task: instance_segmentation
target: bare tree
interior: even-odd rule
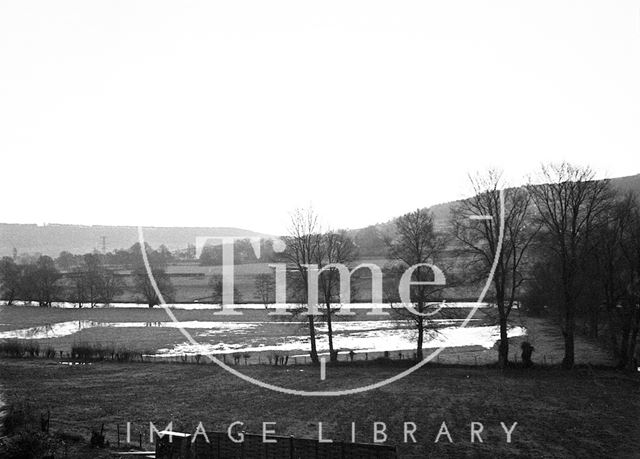
[[[70,280],[69,290],[71,299],[81,307],[85,303],[89,303],[91,307],[95,307],[99,303],[108,304],[113,301],[114,297],[122,292],[123,288],[123,282],[115,273],[104,266],[102,255],[94,254],[85,254],[82,258],[82,265],[74,267],[67,276]]]
[[[455,238],[462,244],[462,250],[470,259],[472,265],[476,268],[478,277],[484,280],[488,275],[497,257],[497,261],[492,280],[500,330],[499,363],[502,368],[508,365],[509,346],[508,337],[508,320],[524,278],[521,271],[525,255],[537,231],[529,218],[530,197],[525,188],[507,188],[503,182],[501,171],[490,170],[483,175],[469,176],[475,194],[473,197],[460,201],[452,208],[451,212]],[[502,188],[504,199],[504,224],[501,244],[500,241],[502,204],[500,194]]]
[[[6,300],[8,305],[11,305],[17,297],[19,293],[21,276],[21,270],[12,257],[3,257],[0,261],[0,280],[2,299]]]
[[[537,213],[536,218],[542,227],[546,254],[549,265],[558,268],[555,277],[558,284],[557,289],[560,293],[558,300],[561,328],[564,337],[565,353],[563,361],[563,368],[572,368],[575,361],[574,341],[576,313],[579,299],[583,291],[585,279],[584,270],[590,239],[593,235],[596,225],[600,224],[603,215],[610,206],[610,188],[608,180],[595,180],[595,175],[591,168],[576,166],[566,163],[542,166],[540,177],[543,184],[539,185],[529,184],[527,188],[532,197]]]
[[[593,294],[589,295],[592,299],[588,303],[587,313],[590,333],[593,338],[597,338],[599,331],[599,314],[600,304],[604,305],[611,323],[612,316],[619,305],[625,298],[632,268],[629,262],[633,251],[628,245],[626,238],[630,235],[634,221],[634,212],[637,205],[634,195],[630,194],[616,202],[603,214],[604,222],[594,234],[588,252],[590,256],[587,275],[593,280],[592,285]],[[614,342],[615,337],[610,336]]]
[[[635,193],[628,193],[623,196],[617,197],[616,201],[604,215],[603,224],[598,226],[588,251],[590,255],[587,275],[590,279],[586,305],[587,320],[592,337],[597,337],[601,323],[601,306],[604,306],[608,338],[619,368],[635,369],[637,365],[634,358],[640,324],[640,211]]]
[[[444,239],[436,233],[434,229],[433,218],[429,210],[419,209],[395,219],[395,236],[388,240],[389,257],[399,263],[402,271],[415,265],[424,264],[436,264],[438,256],[444,247]],[[429,315],[436,306],[433,301],[440,298],[440,293],[444,290],[444,285],[416,285],[411,288],[410,299],[417,314],[403,308],[394,308],[395,313],[405,320],[411,321],[417,331],[416,360],[423,360],[423,347],[425,331],[435,326]],[[426,266],[418,266],[413,273],[413,280],[421,282],[433,282],[435,273]]]
[[[269,305],[275,303],[275,281],[273,275],[265,273],[261,273],[256,276],[255,283],[255,290],[257,295],[261,302],[265,307],[266,310]]]
[[[322,237],[318,217],[312,209],[297,209],[292,213],[288,237],[284,237],[286,244],[286,248],[283,255],[289,263],[293,265],[298,280],[295,284],[299,285],[304,293],[304,297],[308,300],[309,296],[308,285],[308,270],[306,265],[314,264],[318,259],[322,244]],[[308,314],[308,322],[310,341],[310,355],[312,362],[319,363],[316,340],[315,319],[314,315]]]
[[[355,260],[357,253],[356,247],[352,240],[344,230],[338,231],[330,231],[322,235],[320,248],[317,252],[316,263],[319,269],[326,267],[331,264],[346,264]],[[330,358],[331,361],[337,361],[337,353],[334,348],[333,335],[333,315],[340,310],[340,306],[333,306],[333,303],[345,300],[339,296],[341,279],[338,270],[334,268],[328,267],[319,275],[319,289],[324,305],[324,309],[323,314],[327,324],[327,329]]]
[[[102,273],[103,269],[101,257],[97,254],[85,254],[83,258],[83,276],[85,280],[87,299],[91,307],[93,307],[100,301],[102,285]]]
[[[88,294],[87,293],[87,278],[86,274],[81,267],[75,267],[68,275],[71,284],[69,289],[70,291],[70,298],[80,309],[87,301]]]
[[[99,301],[106,305],[112,303],[116,296],[120,295],[124,289],[124,281],[112,270],[103,268],[101,272],[101,280],[99,297]]]
[[[165,301],[172,301],[174,292],[174,288],[166,271],[166,261],[165,254],[155,251],[146,242],[143,249],[139,243],[135,243],[129,250],[127,255],[131,260],[133,267],[132,274],[134,282],[134,288],[141,296],[141,300],[147,303],[149,307],[153,307],[162,303],[154,288],[144,262],[142,250],[145,250],[146,256],[152,275],[157,287]]]
[[[213,303],[223,305],[223,288],[224,283],[221,275],[215,275],[211,277],[209,282],[209,286],[212,290],[212,294],[211,296]],[[234,302],[241,302],[241,294],[238,288],[234,285],[233,289],[234,293]]]
[[[24,267],[21,282],[21,293],[24,299],[28,301],[37,301],[41,307],[51,307],[60,290],[60,286],[58,282],[61,277],[60,272],[56,269],[54,261],[48,256],[40,256],[35,264],[29,264]]]
[[[624,285],[624,295],[616,306],[610,310],[611,321],[610,326],[618,331],[619,339],[614,342],[614,348],[619,360],[619,366],[634,371],[638,366],[637,351],[640,329],[640,207],[635,195],[628,195],[621,204],[621,208],[618,214],[625,222],[623,231],[621,251],[624,257],[624,262],[615,265],[622,268],[620,276]]]

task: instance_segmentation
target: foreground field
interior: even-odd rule
[[[135,439],[141,431],[147,437],[150,421],[162,427],[172,420],[176,430],[193,432],[201,420],[207,430],[226,430],[231,422],[242,421],[247,431],[261,432],[263,422],[274,422],[278,434],[318,438],[318,423],[322,423],[323,437],[349,441],[352,421],[356,423],[357,441],[372,442],[373,422],[385,422],[388,444],[397,445],[401,457],[500,457],[515,455],[546,457],[639,457],[640,450],[640,379],[609,370],[578,370],[567,372],[556,369],[513,370],[504,372],[484,367],[468,368],[426,367],[399,381],[379,389],[361,394],[330,398],[292,396],[260,388],[238,379],[214,365],[144,364],[103,363],[84,366],[68,366],[40,361],[8,360],[0,360],[0,384],[7,403],[27,401],[39,409],[51,409],[51,429],[88,437],[91,429],[105,423],[108,439],[114,445],[116,424],[131,422]],[[286,367],[251,366],[242,369],[250,376],[288,387],[309,390],[320,390],[359,386],[397,374],[402,368],[385,365],[329,366],[327,380],[321,382],[316,369],[308,366]],[[482,422],[484,443],[470,443],[470,422]],[[404,422],[414,422],[417,427],[415,444],[402,442]],[[443,437],[438,444],[434,440],[443,421],[447,423],[453,443]],[[509,444],[499,422],[509,426],[518,421]]]

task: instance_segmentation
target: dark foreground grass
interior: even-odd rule
[[[175,428],[193,432],[201,420],[207,430],[225,430],[233,421],[242,421],[247,431],[261,432],[263,422],[274,422],[278,434],[318,438],[318,424],[322,423],[323,436],[338,440],[350,440],[352,422],[356,423],[357,441],[372,442],[373,422],[385,422],[388,444],[397,445],[401,457],[499,457],[518,455],[541,457],[640,457],[640,382],[638,378],[608,370],[578,370],[570,372],[554,369],[513,370],[505,372],[486,367],[466,368],[427,367],[383,388],[360,394],[329,398],[291,396],[257,387],[229,374],[215,365],[143,364],[98,363],[91,365],[67,366],[43,361],[2,359],[0,363],[0,383],[5,401],[11,403],[29,402],[40,409],[51,409],[51,429],[89,437],[91,429],[105,423],[108,441],[114,445],[116,424],[131,422],[135,439],[139,431],[148,436],[149,421],[163,427],[172,420]],[[372,364],[329,367],[327,381],[320,381],[317,369],[308,366],[288,367],[250,366],[242,369],[245,374],[275,384],[304,390],[330,390],[368,384],[397,374],[401,368]],[[484,424],[483,443],[471,443],[469,425],[473,420]],[[403,425],[406,421],[417,424],[416,444],[403,442]],[[434,440],[443,421],[447,422],[453,441],[451,445],[444,436],[437,445]],[[518,422],[509,445],[499,422],[509,425]]]

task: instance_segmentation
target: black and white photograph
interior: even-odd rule
[[[136,459],[640,458],[640,1],[538,1],[238,0],[0,0],[0,459]]]

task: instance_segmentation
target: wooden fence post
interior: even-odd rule
[[[292,436],[291,435],[289,439],[290,449],[290,459],[294,459],[294,437]]]

